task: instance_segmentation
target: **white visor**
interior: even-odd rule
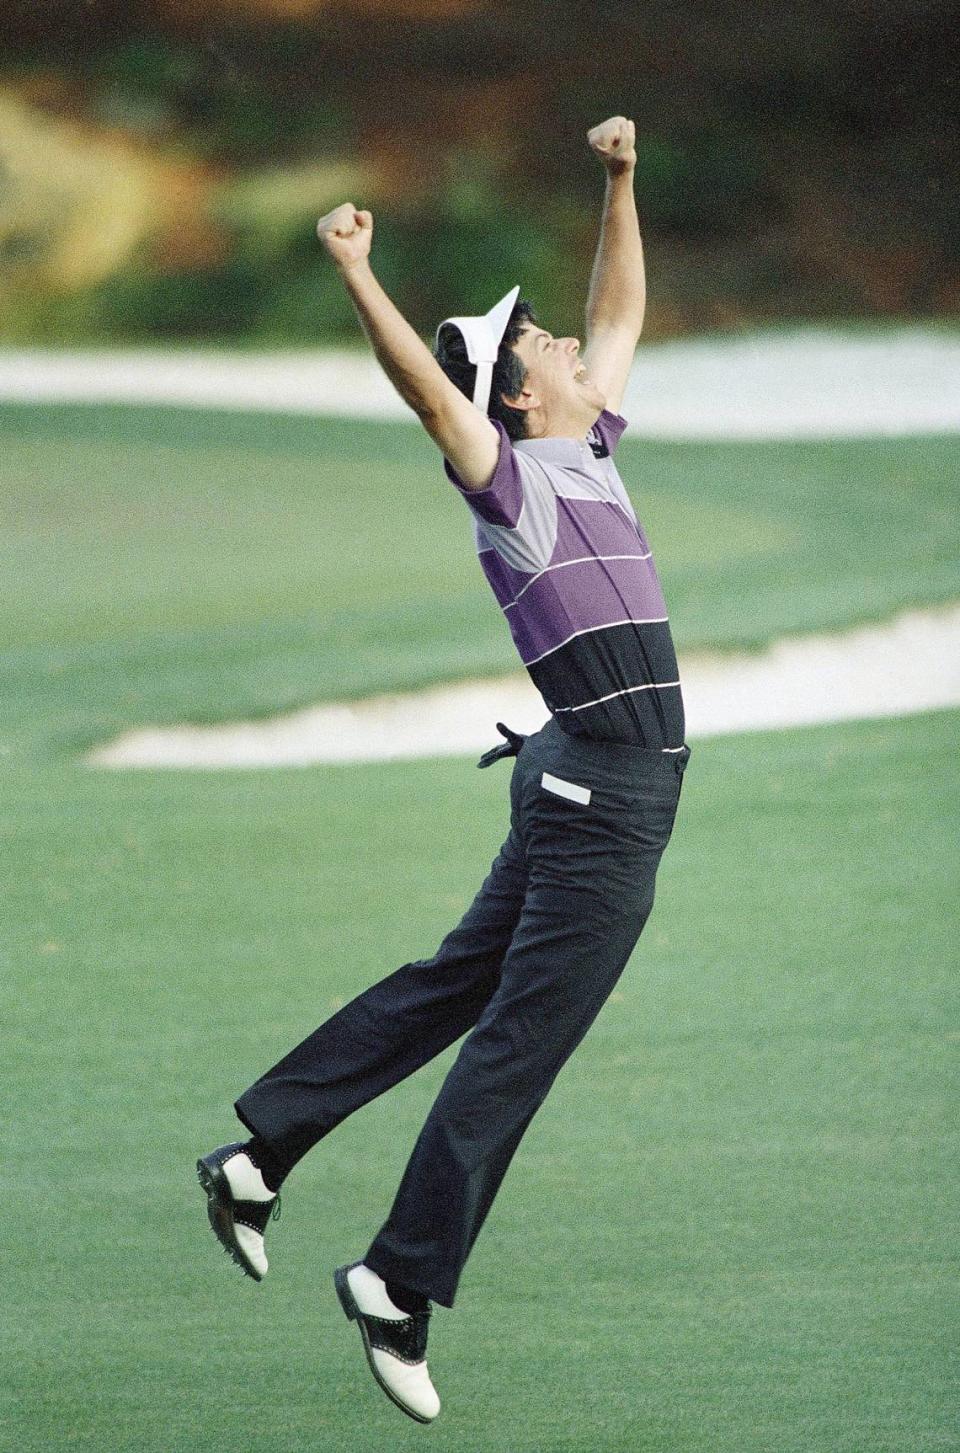
[[[474,317],[460,317],[444,320],[437,329],[437,342],[442,328],[448,324],[456,326],[464,337],[469,360],[477,366],[473,403],[486,415],[489,405],[493,367],[497,359],[499,348],[519,292],[518,284],[485,315]]]

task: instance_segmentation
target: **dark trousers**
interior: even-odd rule
[[[652,907],[657,866],[671,833],[689,749],[671,754],[569,737],[552,720],[522,743],[511,777],[511,830],[472,905],[432,958],[406,964],[347,1004],[241,1095],[234,1106],[242,1122],[268,1145],[280,1165],[289,1168],[345,1117],[418,1069],[469,1030],[412,1151],[389,1216],[362,1259],[381,1276],[406,1285],[451,1308],[461,1272],[518,1144],[563,1064],[586,1033],[626,965]]]

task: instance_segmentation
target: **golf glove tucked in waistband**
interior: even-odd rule
[[[479,760],[477,764],[478,768],[484,768],[503,758],[518,755],[527,737],[512,730],[500,721],[495,724],[498,731],[507,739],[504,743],[487,751]]]

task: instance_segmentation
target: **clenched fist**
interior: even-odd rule
[[[348,269],[362,261],[369,255],[373,234],[373,219],[370,211],[358,211],[352,203],[343,203],[318,221],[316,234],[339,269]]]
[[[615,116],[594,127],[586,135],[591,148],[600,158],[608,172],[613,176],[634,168],[636,164],[635,137],[635,126],[633,121],[620,116]]]

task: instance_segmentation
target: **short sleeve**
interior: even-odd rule
[[[519,520],[524,501],[523,480],[520,463],[504,426],[499,420],[490,419],[500,436],[500,445],[498,461],[490,484],[482,490],[467,488],[449,461],[444,457],[444,466],[447,476],[464,497],[472,510],[484,521],[490,524],[514,528]]]
[[[547,467],[514,448],[505,427],[499,420],[490,419],[500,435],[499,457],[490,484],[482,490],[466,488],[449,461],[444,457],[445,472],[467,503],[486,540],[512,568],[523,571],[541,570],[549,562],[557,539],[557,500]]]
[[[608,410],[604,409],[593,427],[607,454],[612,456],[627,425],[627,420],[621,415]]]

